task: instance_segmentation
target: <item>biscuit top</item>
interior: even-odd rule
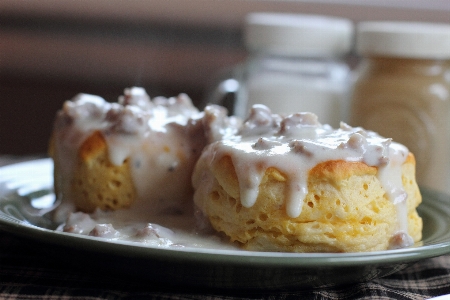
[[[151,99],[143,88],[134,87],[125,89],[124,95],[119,97],[117,102],[111,103],[98,96],[84,94],[80,94],[70,101],[66,101],[56,117],[53,135],[58,155],[58,161],[62,162],[61,166],[62,177],[71,178],[76,163],[79,149],[85,140],[95,132],[100,132],[107,144],[108,157],[113,165],[122,165],[129,158],[131,172],[138,197],[144,198],[151,194],[154,199],[165,199],[174,202],[178,196],[174,195],[179,185],[185,184],[180,178],[189,177],[195,163],[205,145],[226,135],[235,133],[239,124],[238,120],[227,116],[227,111],[223,107],[215,106],[207,106],[203,112],[194,107],[190,98],[185,93],[172,98],[158,97]],[[162,178],[174,178],[173,182],[166,182],[160,185]],[[179,195],[185,198],[190,195]],[[154,187],[157,181],[159,186]]]
[[[378,168],[377,176],[390,199],[395,203],[405,203],[407,195],[403,188],[401,176],[401,167],[408,155],[409,151],[405,146],[394,142],[390,139],[382,137],[375,133],[358,127],[352,127],[344,123],[336,130],[327,125],[323,125],[318,122],[317,116],[311,113],[297,113],[282,117],[273,113],[265,105],[254,105],[248,117],[237,136],[210,144],[204,151],[212,165],[224,156],[231,157],[239,183],[240,191],[240,201],[244,207],[251,207],[257,199],[259,185],[266,169],[273,166],[288,177],[288,191],[286,206],[287,214],[293,218],[298,217],[301,213],[304,199],[308,191],[307,183],[309,171],[319,163],[334,160],[342,160],[352,162],[360,162]],[[405,221],[398,226],[404,229],[407,225]],[[198,180],[208,181],[203,173],[203,178]],[[207,184],[203,184],[201,188],[207,188]],[[406,216],[406,209],[401,214]]]

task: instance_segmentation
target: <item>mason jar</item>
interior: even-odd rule
[[[357,25],[356,42],[356,49],[363,59],[357,71],[357,77],[352,95],[350,125],[361,126],[406,145],[415,156],[417,181],[422,186],[450,193],[450,24],[441,24],[398,22],[384,22],[363,22]]]

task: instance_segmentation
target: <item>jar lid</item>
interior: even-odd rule
[[[347,19],[315,15],[272,13],[249,13],[246,18],[246,23],[244,35],[245,43],[248,50],[253,51],[258,51],[275,54],[287,55],[322,56],[340,56],[349,52],[352,48],[354,28],[353,23]]]
[[[389,56],[409,58],[440,59],[450,58],[450,24],[434,23],[406,22],[396,22],[380,21],[378,22],[363,22],[357,25],[356,46],[357,52],[363,55],[372,55]]]

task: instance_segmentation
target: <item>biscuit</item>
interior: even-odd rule
[[[341,129],[334,130],[317,122],[316,117],[308,115],[294,115],[283,118],[269,113],[268,108],[258,107],[247,122],[247,128],[257,128],[257,133],[241,131],[241,135],[230,141],[218,141],[205,149],[194,170],[193,183],[195,190],[194,201],[198,208],[214,229],[247,250],[291,252],[362,252],[384,250],[405,247],[421,240],[422,230],[422,221],[416,210],[421,201],[421,195],[415,179],[415,157],[401,145],[396,144],[373,133],[343,124]],[[299,203],[300,209],[292,210]],[[290,126],[290,132],[285,130]]]
[[[55,193],[61,202],[58,215],[65,215],[72,210],[91,213],[98,209],[105,211],[112,211],[132,208],[135,215],[149,216],[169,213],[181,213],[192,201],[193,189],[191,185],[191,174],[197,160],[206,144],[211,140],[220,139],[224,133],[223,126],[229,131],[234,126],[225,109],[218,106],[207,106],[203,112],[194,107],[189,97],[185,93],[173,98],[158,97],[151,99],[142,88],[125,89],[125,95],[120,97],[118,103],[110,103],[97,96],[80,94],[71,101],[66,101],[56,117],[49,148],[49,152],[54,162],[54,179]]]
[[[265,172],[259,188],[258,198],[252,207],[243,207],[239,200],[239,186],[235,170],[230,158],[226,155],[212,169],[216,182],[210,193],[201,201],[202,209],[215,229],[226,234],[231,241],[240,243],[246,250],[294,252],[356,252],[386,250],[396,230],[397,216],[395,205],[386,197],[385,192],[376,176],[377,169],[358,162],[330,161],[319,164],[309,172],[308,183],[308,193],[303,202],[302,213],[296,219],[286,215],[285,198],[288,177],[275,168],[268,168]],[[415,209],[421,201],[420,193],[414,179],[414,158],[411,153],[402,168],[402,179],[408,195],[408,223],[409,233],[416,242],[421,239],[422,222]]]

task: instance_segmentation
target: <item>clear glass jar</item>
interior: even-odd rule
[[[358,25],[356,46],[358,51],[364,58],[359,66],[351,102],[351,116],[350,125],[361,126],[406,145],[416,158],[416,172],[419,185],[450,193],[450,25],[441,24],[408,23],[398,22],[366,22]]]
[[[232,108],[232,113],[241,117],[247,116],[250,108],[253,104],[265,104],[275,113],[287,114],[303,111],[309,111],[318,115],[320,122],[336,126],[347,117],[348,110],[350,83],[350,69],[343,59],[351,51],[353,40],[353,25],[349,20],[322,16],[290,14],[260,13],[248,14],[246,19],[244,35],[246,47],[249,51],[249,56],[247,60],[232,70],[232,75],[218,85],[224,87],[223,82],[231,83],[235,89],[235,102]],[[216,99],[209,99],[209,102],[218,103]]]

